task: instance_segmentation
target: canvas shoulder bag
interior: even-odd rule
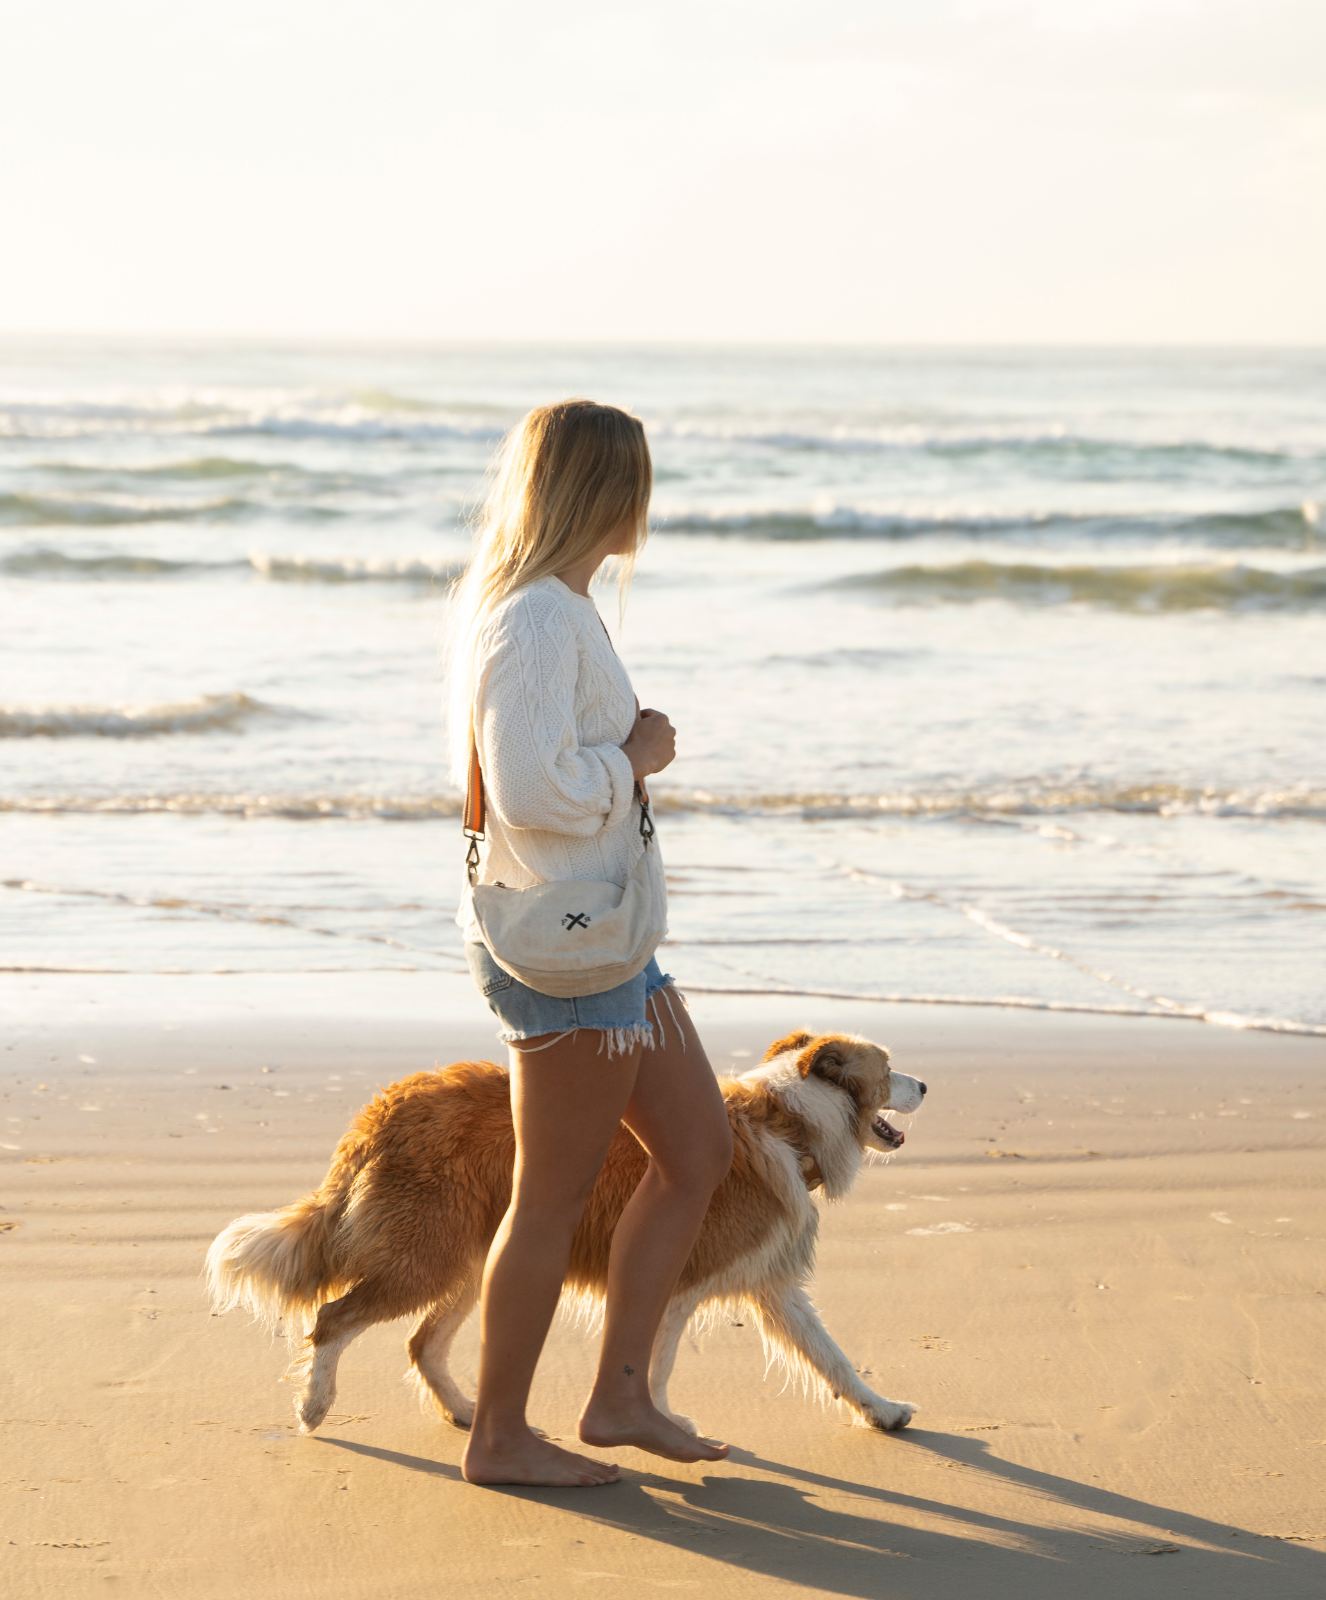
[[[498,965],[532,990],[554,997],[576,997],[602,993],[630,980],[643,970],[661,941],[665,928],[661,897],[655,895],[650,873],[650,848],[654,832],[645,786],[637,782],[643,851],[624,887],[610,881],[578,880],[544,883],[521,889],[478,882],[479,843],[485,839],[486,800],[476,744],[472,740],[463,830],[469,844],[466,860],[475,916],[486,946]]]

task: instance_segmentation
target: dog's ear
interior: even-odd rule
[[[792,1033],[771,1045],[766,1052],[763,1062],[767,1062],[780,1055],[800,1049],[811,1041],[812,1037],[808,1032],[801,1030]]]
[[[798,1057],[797,1068],[803,1078],[813,1074],[836,1082],[840,1080],[851,1046],[846,1040],[830,1037],[809,1044]],[[808,1041],[810,1036],[803,1036]]]

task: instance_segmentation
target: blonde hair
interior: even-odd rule
[[[544,577],[556,574],[594,554],[623,523],[635,528],[635,540],[616,560],[619,589],[623,606],[637,555],[647,535],[647,515],[652,486],[652,465],[642,423],[624,410],[574,398],[533,409],[505,439],[495,460],[493,482],[477,526],[473,559],[453,589],[450,620],[450,762],[453,781],[463,785],[467,771],[474,688],[474,658],[478,633],[493,608],[512,592]]]

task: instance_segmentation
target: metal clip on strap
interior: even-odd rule
[[[646,791],[642,782],[638,781],[635,785],[635,793],[640,802],[641,811],[640,818],[640,833],[646,851],[655,835],[655,830],[650,813],[650,802]]]
[[[466,799],[463,817],[463,833],[470,843],[465,862],[470,885],[475,886],[480,862],[479,843],[485,840],[486,804],[483,779],[475,740],[472,735]],[[649,797],[642,780],[635,783],[635,794],[641,803],[640,834],[646,850],[655,836],[655,828],[651,818]]]

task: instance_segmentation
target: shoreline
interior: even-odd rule
[[[495,1055],[494,1024],[467,980],[431,974],[8,978],[0,1167],[0,1246],[8,1291],[3,1303],[6,1534],[16,1590],[63,1599],[117,1587],[142,1597],[412,1597],[441,1584],[449,1595],[619,1593],[626,1585],[762,1597],[776,1580],[789,1592],[929,1600],[1117,1595],[1316,1596],[1326,1575],[1326,1405],[1319,1374],[1326,1202],[1326,1053],[1317,1039],[1222,1028],[1175,1030],[1144,1018],[692,992],[692,1009],[716,1070],[738,1072],[792,1025],[868,1032],[931,1087],[899,1155],[866,1168],[846,1201],[823,1207],[816,1298],[829,1331],[878,1390],[922,1407],[904,1434],[874,1435],[765,1376],[757,1335],[732,1317],[682,1346],[673,1402],[736,1446],[728,1463],[684,1468],[624,1450],[622,1484],[595,1491],[475,1490],[458,1479],[462,1434],[424,1415],[402,1381],[404,1323],[371,1330],[346,1353],[335,1412],[315,1436],[295,1432],[283,1350],[240,1316],[210,1317],[198,1277],[207,1243],[235,1215],[287,1203],[318,1182],[347,1120],[377,1086],[444,1060]],[[533,1419],[567,1438],[592,1367],[594,1341],[570,1320],[556,1322],[535,1383]],[[474,1320],[457,1341],[457,1379],[473,1381]]]
[[[767,989],[686,985],[687,993],[749,997],[759,996],[838,1000],[843,1002],[894,1005],[917,1005],[1004,1010],[1015,1010],[1204,1023],[1216,1027],[1308,1037],[1326,1037],[1326,1025],[1310,1024],[1291,1019],[1256,1018],[1228,1012],[1210,1012],[1187,1008],[1162,1009],[1119,1006],[1097,1006],[1016,996],[986,998],[939,995],[892,994],[872,996],[818,989]]]
[[[1287,1018],[1251,1016],[1229,1011],[1207,1011],[1175,1004],[1167,1008],[1099,1005],[1015,995],[987,997],[944,994],[894,993],[875,995],[815,988],[695,984],[678,982],[678,987],[688,994],[756,1000],[826,1000],[860,1006],[910,1006],[1059,1014],[1198,1023],[1217,1028],[1294,1037],[1326,1038],[1326,1026]],[[262,969],[226,968],[145,971],[121,968],[0,965],[0,987],[6,979],[43,978],[69,979],[110,978],[177,983],[192,979],[255,982],[278,980],[287,987],[322,978],[366,984],[398,977],[412,982],[459,979],[467,985],[469,976],[461,969],[411,967]]]

